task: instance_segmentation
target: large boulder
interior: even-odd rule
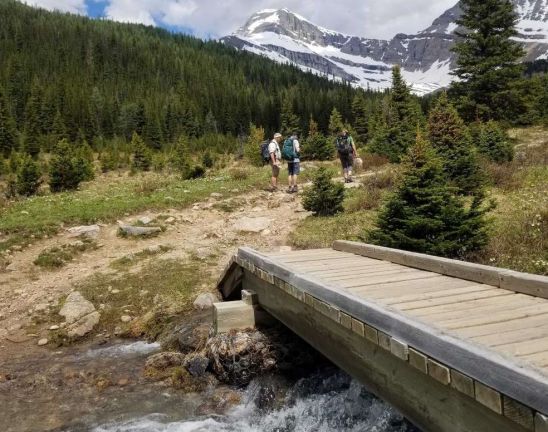
[[[82,296],[78,291],[70,293],[59,313],[66,321],[66,332],[69,337],[82,337],[91,332],[98,323],[101,315],[96,310],[93,304]]]
[[[190,354],[185,358],[184,365],[185,367],[190,374],[195,377],[202,377],[206,374],[209,363],[209,359],[203,355],[199,354]]]
[[[272,219],[264,217],[257,217],[253,218],[247,217],[242,217],[235,223],[234,228],[237,232],[252,233],[259,233],[270,227],[272,223]]]

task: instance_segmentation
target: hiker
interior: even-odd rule
[[[336,142],[336,146],[339,157],[342,165],[344,176],[345,183],[352,183],[353,181],[352,174],[353,162],[357,155],[357,151],[353,139],[349,134],[348,130],[344,129],[337,138]]]
[[[297,179],[300,172],[300,144],[298,140],[298,133],[294,132],[291,136],[285,140],[282,151],[282,156],[288,163],[288,188],[286,192],[290,194],[298,192]]]
[[[272,170],[271,184],[270,191],[277,191],[277,183],[280,171],[281,161],[281,151],[279,145],[282,139],[282,135],[280,133],[276,133],[268,146],[268,150],[270,157],[270,163]]]

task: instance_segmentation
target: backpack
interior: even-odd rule
[[[342,155],[349,155],[353,153],[353,149],[351,141],[349,136],[345,137],[338,137],[336,141],[336,145],[338,153]]]
[[[267,140],[267,141],[262,142],[260,145],[260,149],[262,161],[265,163],[267,163],[269,162],[271,158],[270,156],[269,147],[270,141]]]
[[[282,158],[287,161],[292,162],[293,162],[294,159],[298,157],[295,150],[294,140],[293,138],[289,138],[284,141],[282,152]]]

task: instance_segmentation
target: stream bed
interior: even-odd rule
[[[41,356],[15,358],[2,367],[7,378],[0,383],[0,430],[7,432],[79,431],[110,432],[285,432],[295,431],[348,432],[419,432],[392,408],[370,394],[358,383],[332,365],[327,365],[305,376],[289,378],[274,374],[256,378],[245,389],[222,385],[209,388],[205,392],[186,394],[161,383],[148,381],[143,375],[144,360],[151,354],[160,350],[159,344],[119,341],[110,345],[67,348],[56,351],[41,351]]]

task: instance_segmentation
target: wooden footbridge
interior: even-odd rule
[[[351,242],[336,242],[331,249],[268,253],[261,253],[248,248],[240,248],[217,284],[225,300],[235,300],[216,305],[215,314],[218,328],[247,326],[245,318],[257,315],[257,304],[366,386],[372,392],[393,405],[424,431],[524,432],[548,432],[548,278],[489,267]]]

